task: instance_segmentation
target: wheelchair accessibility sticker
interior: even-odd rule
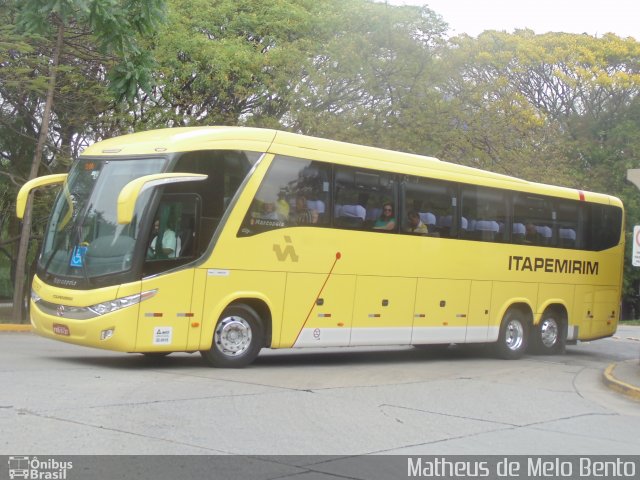
[[[83,267],[84,261],[84,257],[87,251],[88,247],[86,246],[76,246],[73,251],[70,262],[70,267],[79,268]]]

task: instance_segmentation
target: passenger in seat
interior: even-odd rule
[[[319,216],[317,210],[313,210],[308,208],[307,204],[307,200],[305,196],[299,195],[296,199],[296,221],[298,225],[313,224],[317,224]]]
[[[408,227],[407,232],[415,234],[426,235],[428,234],[428,227],[422,222],[418,213],[414,211],[408,211]]]
[[[383,204],[382,212],[380,217],[375,221],[373,228],[377,230],[382,230],[391,231],[395,229],[396,223],[396,219],[394,213],[394,208],[392,204],[387,202]]]

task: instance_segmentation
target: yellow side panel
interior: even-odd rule
[[[578,339],[583,340],[591,338],[592,325],[594,316],[593,317],[594,297],[594,287],[589,285],[577,285],[575,288],[573,307],[573,314],[569,318],[569,324],[578,327]]]
[[[611,287],[596,287],[594,297],[594,319],[591,332],[591,337],[596,338],[613,335],[617,328],[617,322],[619,315],[619,298],[617,290]]]
[[[280,344],[284,347],[293,346],[345,346],[349,344],[353,309],[353,302],[355,287],[355,275],[339,275],[288,273],[287,278],[286,295],[281,340]]]
[[[235,301],[245,302],[256,301],[264,303],[271,313],[272,335],[272,347],[277,348],[280,344],[282,314],[286,273],[282,272],[249,271],[239,270],[214,269],[205,269],[206,275],[206,285],[203,310],[201,339],[199,349],[206,350],[211,348],[214,328],[220,316],[226,307]]]
[[[136,351],[146,352],[161,351],[183,351],[187,349],[187,342],[191,322],[198,320],[191,309],[191,304],[194,276],[194,269],[186,269],[142,280],[142,292],[157,289],[158,293],[153,297],[144,301],[140,305]]]
[[[466,337],[471,280],[460,280],[426,279],[422,278],[418,280],[414,318],[413,343],[447,343],[464,342]]]
[[[559,304],[563,305],[567,308],[570,320],[572,317],[573,299],[575,288],[575,286],[570,284],[540,284],[539,286],[537,307],[535,311],[536,315],[535,321],[538,322],[541,316],[547,307],[552,304]]]
[[[412,320],[416,286],[415,278],[364,276],[358,276],[357,281],[353,323],[350,345],[375,345],[410,344],[413,319]]]
[[[490,325],[498,328],[494,330],[495,338],[490,338],[489,341],[495,341],[498,337],[497,332],[501,323],[503,317],[508,308],[512,305],[516,303],[526,304],[533,313],[537,305],[538,291],[538,283],[504,282],[494,282],[492,292],[491,317]]]
[[[199,349],[200,345],[204,320],[203,317],[203,309],[207,279],[207,269],[197,269],[194,274],[192,301],[191,311],[193,312],[194,316],[192,319],[188,334],[187,347],[187,351],[195,351]]]
[[[469,311],[467,325],[467,332],[465,341],[469,343],[479,343],[486,342],[495,335],[490,335],[491,296],[493,283],[490,281],[477,281],[473,280],[471,284],[471,293],[469,299]]]

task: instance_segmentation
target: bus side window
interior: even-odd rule
[[[330,218],[328,212],[331,190],[330,186],[331,166],[325,163],[292,157],[276,156],[271,164],[267,173],[254,198],[239,231],[237,236],[249,236],[280,228],[302,226],[328,226]]]
[[[452,220],[455,216],[454,208],[455,186],[447,182],[417,177],[408,177],[404,183],[403,194],[404,215],[401,222],[401,231],[410,234],[421,231],[422,227],[413,226],[413,223],[419,219],[420,223],[425,226],[428,236],[452,237]],[[409,218],[410,212],[415,221]],[[418,217],[414,217],[414,212]]]
[[[179,193],[196,193],[202,200],[199,207],[199,218],[193,226],[188,228],[197,233],[197,238],[189,238],[189,233],[184,233],[187,241],[185,253],[198,257],[206,251],[215,232],[232,199],[252,165],[256,163],[260,155],[256,152],[229,150],[202,150],[183,153],[178,159],[174,168],[174,172],[198,173],[207,175],[207,180],[199,182],[180,183],[166,187],[164,192]]]
[[[548,198],[525,194],[515,194],[513,202],[513,209],[512,240],[515,243],[520,243],[543,246],[555,246],[557,242],[557,235],[556,226],[557,214]],[[524,236],[521,238],[522,226],[524,226]]]
[[[580,202],[568,200],[559,200],[556,205],[556,221],[558,229],[558,246],[561,248],[573,249],[582,247],[582,239],[584,236],[581,231],[579,224],[580,212],[581,207]]]
[[[337,166],[335,170],[335,181],[334,226],[338,228],[373,230],[377,220],[381,220],[384,204],[388,203],[392,204],[392,214],[395,219],[395,227],[391,230],[374,230],[379,232],[390,231],[397,231],[398,217],[398,206],[396,200],[396,180],[395,175],[378,171],[358,168]]]
[[[462,188],[462,197],[461,238],[465,239],[494,242],[504,242],[508,231],[508,205],[505,192],[500,190],[477,186],[467,185]],[[466,220],[466,229],[464,225]]]
[[[158,273],[183,263],[187,263],[195,258],[198,247],[197,242],[198,238],[196,226],[199,222],[201,200],[198,194],[164,194],[154,216],[146,245],[145,258],[145,274]]]
[[[622,211],[619,207],[599,204],[589,204],[588,211],[589,218],[588,222],[589,228],[586,229],[586,249],[594,251],[600,251],[614,247],[620,242],[620,232],[622,228]]]

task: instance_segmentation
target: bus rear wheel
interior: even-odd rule
[[[500,358],[511,360],[519,359],[523,356],[527,349],[529,333],[529,323],[527,314],[522,309],[516,308],[511,308],[506,313],[501,323],[498,341],[496,345],[496,352]]]
[[[201,355],[210,366],[222,368],[241,368],[251,363],[258,355],[264,343],[264,330],[259,315],[249,306],[242,304],[236,304],[226,308],[218,320],[214,329],[212,345],[209,350],[201,351]]]
[[[545,312],[534,331],[534,343],[536,352],[540,354],[544,354],[548,355],[562,353],[564,350],[566,342],[565,327],[564,329],[565,321],[563,315],[553,310]]]

